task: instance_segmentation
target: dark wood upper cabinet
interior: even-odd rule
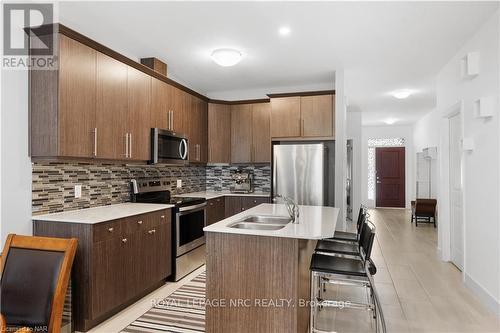
[[[169,105],[168,109],[170,112],[169,121],[170,125],[166,128],[169,130],[184,134],[188,134],[188,111],[191,105],[190,100],[190,95],[187,93],[173,86],[168,87],[169,92],[168,105]]]
[[[252,105],[252,145],[253,147],[252,162],[261,163],[270,163],[271,159],[271,148],[270,125],[270,103],[257,103]]]
[[[249,163],[252,159],[252,105],[250,104],[231,105],[231,163]]]
[[[108,56],[101,53],[97,53],[97,99],[96,106],[97,150],[97,157],[105,159],[122,159],[126,158],[126,135],[128,132],[127,77],[127,66],[124,64]]]
[[[230,105],[209,103],[208,108],[208,163],[231,163],[231,109]]]
[[[96,142],[95,137],[96,120],[95,116],[96,100],[96,51],[85,45],[62,35],[56,35],[59,39],[59,71],[34,70],[30,70],[30,97],[31,157],[46,157],[57,156],[90,158],[95,157]]]
[[[270,151],[271,147],[270,134],[270,107],[269,103],[255,103],[251,104],[237,104],[231,106],[231,163],[270,163]]]
[[[334,105],[334,94],[322,94],[317,95],[295,96],[271,98],[271,137],[274,138],[298,137],[297,138],[317,137],[334,138],[334,120],[335,116]]]
[[[170,123],[171,113],[170,98],[171,100],[169,85],[162,81],[152,77],[151,96],[151,128],[169,129]]]
[[[329,95],[307,96],[301,97],[301,107],[302,129],[302,137],[334,137],[334,104],[333,95]]]
[[[186,108],[186,124],[189,146],[189,154],[188,158],[190,162],[201,163],[206,163],[208,158],[208,104],[204,101],[192,95],[186,94],[185,104]]]
[[[271,98],[271,137],[300,137],[301,135],[300,99],[300,97],[298,96],[291,97]]]
[[[150,159],[150,119],[151,97],[151,77],[148,75],[131,67],[128,67],[127,75],[128,101],[128,125],[129,129],[128,133],[128,158],[134,160],[146,160]]]

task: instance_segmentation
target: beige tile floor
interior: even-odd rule
[[[389,332],[399,333],[416,332],[500,332],[500,318],[493,316],[462,283],[461,273],[454,265],[440,261],[436,253],[437,231],[432,225],[423,224],[416,228],[410,221],[409,211],[398,209],[377,209],[370,211],[371,219],[377,227],[375,244],[372,255],[378,269],[375,279],[376,286],[379,293]],[[169,283],[152,293],[93,329],[90,333],[103,332],[118,332],[149,309],[153,299],[162,299],[203,271],[202,267],[177,283]],[[373,332],[372,322],[369,316],[358,310],[347,309],[341,310],[326,309],[320,312],[318,319],[318,328],[331,328],[339,332]],[[329,288],[326,295],[333,295],[337,298],[356,300],[366,298],[364,290],[345,287]]]
[[[399,209],[378,209],[370,211],[371,219],[377,227],[376,238],[372,256],[378,270],[374,278],[381,301],[389,332],[500,332],[500,318],[493,316],[462,283],[461,272],[453,265],[439,260],[436,250],[437,242],[437,230],[431,224],[422,224],[417,227],[409,222],[410,218],[408,211]],[[366,332],[371,330],[371,322],[369,316],[360,317],[360,312],[328,309],[320,312],[318,325],[326,325],[318,328],[334,327],[338,332]],[[330,293],[336,293],[336,298],[343,293],[345,298],[349,296],[355,301],[360,295],[353,294],[352,289],[343,292],[336,288],[330,288]]]

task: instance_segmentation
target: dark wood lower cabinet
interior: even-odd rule
[[[226,218],[246,210],[256,206],[262,203],[270,203],[270,197],[240,196],[225,196],[225,216]]]
[[[218,222],[224,219],[226,215],[225,214],[225,202],[224,197],[218,197],[220,198],[211,199],[207,201],[207,206],[206,215],[207,213],[206,222],[207,226],[214,223]]]
[[[74,237],[78,239],[78,246],[72,272],[72,290],[74,329],[78,331],[87,331],[98,324],[158,287],[163,284],[172,271],[171,266],[171,245],[172,239],[171,210],[167,209],[96,224],[90,224],[40,221],[33,220],[34,235],[38,236],[59,237],[69,238]]]

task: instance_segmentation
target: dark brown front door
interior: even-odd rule
[[[395,147],[393,148],[376,148],[376,207],[405,207],[405,147]]]

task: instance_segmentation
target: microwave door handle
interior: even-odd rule
[[[181,156],[182,159],[185,160],[187,156],[188,149],[187,145],[187,141],[184,139],[182,139],[181,142],[181,144],[179,148],[179,152]],[[182,145],[184,148],[184,153],[182,153],[182,148],[181,150]]]

